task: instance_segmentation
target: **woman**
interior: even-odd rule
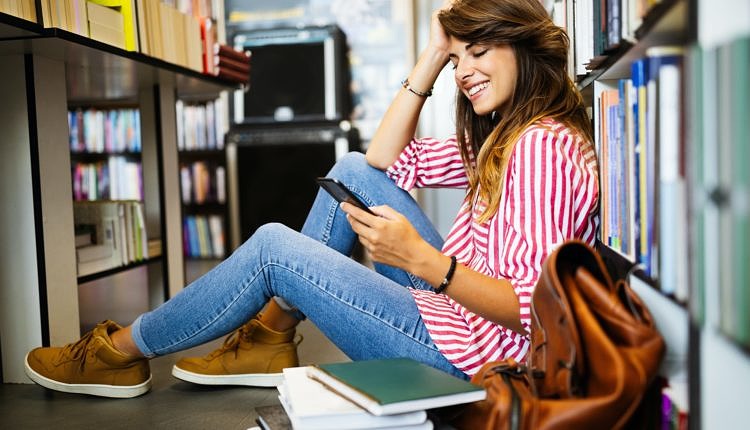
[[[554,246],[573,237],[593,244],[598,226],[598,178],[589,122],[580,96],[566,74],[568,38],[551,22],[538,0],[455,0],[433,14],[429,43],[388,109],[364,156],[351,154],[335,165],[329,175],[340,179],[373,208],[375,216],[348,204],[339,205],[324,192],[318,194],[301,234],[280,225],[263,226],[229,258],[160,307],[139,317],[132,326],[124,328],[105,321],[78,342],[62,348],[39,348],[27,354],[27,372],[33,380],[52,389],[114,397],[131,397],[148,391],[150,376],[147,358],[190,348],[235,330],[222,347],[205,357],[182,359],[172,373],[185,380],[205,384],[275,385],[282,368],[297,365],[294,326],[308,316],[338,347],[354,360],[396,356],[410,357],[463,378],[469,378],[487,361],[511,357],[521,362],[528,353],[529,301],[544,260]],[[420,112],[440,71],[450,62],[455,72],[457,134],[441,140],[413,138]],[[465,187],[467,196],[444,242],[406,190],[416,187]],[[375,272],[348,258],[358,239],[375,262]]]

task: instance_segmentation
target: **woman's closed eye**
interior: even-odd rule
[[[481,57],[488,52],[489,48],[480,48],[482,49],[477,49],[471,52],[471,56],[475,58],[479,58]]]

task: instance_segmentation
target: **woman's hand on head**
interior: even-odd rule
[[[450,44],[450,38],[445,31],[438,18],[439,13],[443,10],[449,9],[453,4],[455,0],[444,0],[443,4],[433,12],[431,17],[430,36],[428,44],[428,49],[430,48],[445,53],[447,63],[447,61]]]
[[[373,261],[386,264],[409,271],[413,265],[418,263],[428,255],[427,250],[436,250],[422,238],[406,217],[388,206],[377,206],[369,208],[377,215],[372,215],[350,204],[344,203],[341,207],[343,211],[347,213],[347,218],[355,232],[359,237],[359,241],[369,253]]]

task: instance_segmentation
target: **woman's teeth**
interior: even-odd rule
[[[488,86],[489,84],[485,82],[472,87],[468,90],[469,97],[470,96],[472,96]]]

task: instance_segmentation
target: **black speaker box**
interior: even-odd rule
[[[248,89],[235,92],[232,108],[233,122],[239,124],[257,124],[283,122],[338,121],[349,119],[351,107],[350,75],[345,35],[337,25],[311,27],[246,30],[237,29],[231,37],[234,48],[251,52],[250,84]]]
[[[271,222],[279,222],[300,231],[318,190],[315,178],[326,175],[338,157],[347,152],[359,149],[360,142],[357,130],[345,124],[321,122],[302,125],[293,123],[269,127],[255,126],[233,126],[227,136],[227,142],[237,145],[237,171],[238,181],[239,219],[242,238],[246,239],[261,225]]]

